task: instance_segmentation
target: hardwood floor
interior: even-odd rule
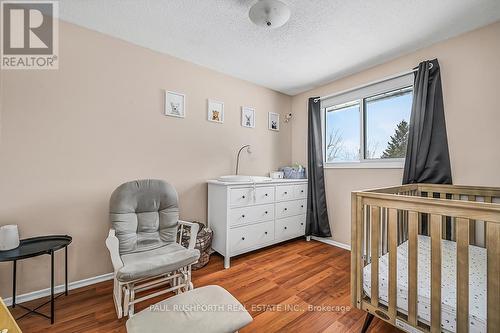
[[[253,323],[240,331],[241,333],[253,332],[360,332],[366,312],[350,308],[349,276],[350,256],[348,251],[315,241],[307,242],[301,238],[240,256],[232,260],[231,269],[223,270],[222,257],[216,254],[212,255],[209,265],[193,273],[193,281],[196,287],[212,284],[222,285],[245,305],[254,319]],[[70,291],[70,296],[59,298],[56,303],[56,323],[52,326],[47,319],[31,315],[21,320],[19,324],[23,332],[125,332],[125,319],[117,320],[112,299],[112,281],[107,281],[98,284]],[[399,330],[380,320],[375,318],[368,332],[400,332]],[[136,307],[138,311],[162,299],[161,297],[141,303]],[[41,304],[43,300],[29,302],[30,306]],[[16,317],[23,311],[17,308],[13,310]],[[49,310],[46,305],[45,313]]]

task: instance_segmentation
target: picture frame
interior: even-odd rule
[[[186,112],[186,98],[185,94],[180,93],[166,90],[165,93],[165,107],[164,114],[167,116],[182,118],[185,118]]]
[[[207,120],[212,122],[219,123],[224,123],[224,104],[223,102],[210,99],[208,99],[207,102]]]
[[[251,128],[255,128],[255,109],[251,107],[247,107],[243,106],[241,108],[241,126],[244,127]]]
[[[280,125],[280,115],[279,113],[269,112],[268,115],[268,129],[274,131],[279,131]]]

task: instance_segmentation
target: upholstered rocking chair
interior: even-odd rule
[[[179,220],[178,197],[175,188],[163,180],[138,180],[121,184],[111,195],[110,204],[110,217],[111,227],[106,241],[106,245],[110,253],[114,271],[114,301],[118,318],[134,315],[134,304],[165,293],[171,292],[178,293],[193,289],[193,285],[191,281],[191,265],[197,262],[200,255],[198,250],[194,249],[198,228],[197,224]],[[187,231],[185,227],[190,227],[190,239],[188,248],[182,247],[181,242],[183,233]],[[139,297],[135,294],[151,289],[162,287],[159,291]]]

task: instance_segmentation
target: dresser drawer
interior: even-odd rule
[[[253,190],[252,186],[247,188],[234,188],[229,190],[230,204],[232,206],[244,206],[253,204]]]
[[[271,220],[274,219],[274,204],[263,205],[251,206],[239,208],[234,208],[230,210],[230,225],[232,226],[261,221]]]
[[[305,199],[301,199],[303,200],[296,200],[276,203],[276,218],[282,218],[297,215],[304,214],[306,213],[307,203]]]
[[[305,234],[306,215],[300,215],[276,220],[275,231],[275,239],[282,240],[300,236]]]
[[[255,191],[255,204],[273,203],[275,198],[275,187],[271,186],[269,187],[257,187]]]
[[[307,184],[302,184],[294,185],[294,194],[295,198],[300,199],[308,198],[307,197],[308,184],[306,183]]]
[[[281,186],[276,186],[276,201],[279,201],[292,200],[295,198],[294,193],[294,185],[279,185]]]
[[[274,240],[274,222],[270,221],[236,228],[230,230],[230,252],[233,253],[237,252],[237,251],[263,244]]]
[[[307,187],[308,189],[307,183],[303,184],[283,185],[281,185],[276,187],[276,201],[282,201],[298,199],[303,199],[307,197]]]

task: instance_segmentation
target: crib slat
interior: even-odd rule
[[[409,311],[408,319],[410,324],[416,326],[417,324],[417,269],[418,247],[418,233],[419,213],[411,211],[409,213],[409,235],[408,250],[409,248],[408,273],[409,284],[408,293],[408,313]]]
[[[487,237],[486,241],[487,251],[487,333],[500,332],[500,301],[499,303],[500,295],[500,224],[496,223],[487,222]]]
[[[475,220],[471,219],[469,219],[469,235],[470,243],[471,245],[475,245],[476,241],[475,233],[475,229],[476,225]],[[476,200],[476,196],[474,195],[468,195],[468,201],[472,201],[475,202]]]
[[[452,234],[451,239],[452,241],[456,241],[456,224],[453,223],[451,224],[455,226],[453,227],[452,228]],[[453,194],[452,195],[452,200],[460,200],[460,195],[455,193]],[[452,222],[457,218],[453,217],[452,217]]]
[[[456,218],[457,254],[457,286],[456,284],[457,292],[457,333],[465,333],[469,331],[469,223],[468,219],[460,218]]]
[[[418,233],[420,234],[429,236],[429,223],[430,223],[429,219],[429,215],[424,213],[419,213],[419,228]],[[421,192],[421,196],[425,198],[425,197],[429,197],[430,192]]]
[[[483,234],[484,246],[486,246],[487,234],[487,230],[486,223],[488,222],[484,221],[483,222]],[[485,196],[484,198],[484,202],[487,203],[492,203],[492,197],[490,196]]]
[[[371,267],[371,303],[374,307],[378,306],[379,292],[378,285],[379,287],[379,247],[380,225],[380,211],[379,207],[372,206],[371,209]]]
[[[443,231],[442,235],[442,239],[446,239],[447,230],[446,223],[446,218],[443,214],[442,219],[442,231]],[[446,199],[446,195],[447,194],[439,192],[441,193],[438,193],[438,198],[441,199]]]
[[[389,272],[388,276],[389,280],[389,302],[388,311],[390,319],[393,324],[395,323],[397,304],[397,255],[398,233],[397,235],[398,221],[397,210],[393,209],[388,209],[388,220],[389,248]]]
[[[441,333],[441,248],[442,226],[442,216],[432,214],[431,217],[431,286],[431,333]]]

